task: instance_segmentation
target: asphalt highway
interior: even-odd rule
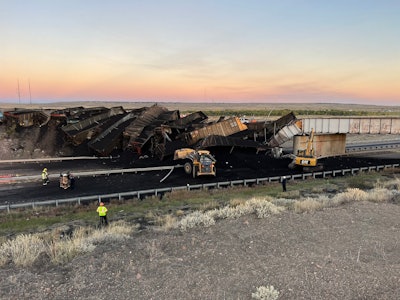
[[[302,172],[298,169],[292,170],[288,169],[290,158],[280,159],[274,159],[262,153],[258,154],[252,151],[238,149],[230,153],[224,150],[216,151],[215,155],[217,159],[217,177],[202,177],[194,178],[184,173],[182,168],[174,169],[168,177],[169,170],[163,170],[133,173],[77,177],[74,189],[65,190],[59,187],[57,176],[63,171],[68,170],[74,173],[103,170],[112,170],[158,166],[172,166],[177,164],[172,159],[161,162],[157,159],[147,158],[142,159],[123,156],[104,159],[73,160],[69,161],[16,163],[0,163],[0,204],[6,204],[89,196],[131,191],[197,184],[219,181],[227,181],[288,175]],[[400,152],[394,151],[383,151],[354,154],[344,156],[327,158],[322,160],[325,170],[362,167],[377,165],[398,163],[400,158]],[[48,168],[51,180],[47,186],[42,186],[40,178],[41,172],[44,167]],[[13,176],[25,176],[37,174],[37,179],[28,181],[12,181]]]

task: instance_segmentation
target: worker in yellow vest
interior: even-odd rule
[[[107,214],[108,211],[103,202],[100,202],[98,208],[97,207],[97,212],[99,215],[100,220],[99,221],[99,226],[106,226],[108,225]]]
[[[47,185],[49,181],[48,175],[47,168],[44,168],[42,172],[42,183],[43,185]]]

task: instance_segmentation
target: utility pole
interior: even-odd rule
[[[29,92],[30,100],[30,104],[32,104],[31,90],[30,85],[30,78],[28,83],[29,85]]]
[[[17,81],[18,93],[19,105],[21,100],[20,97],[20,90],[19,79]]]

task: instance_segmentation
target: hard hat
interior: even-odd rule
[[[100,202],[100,206],[104,206],[104,203],[102,202]]]

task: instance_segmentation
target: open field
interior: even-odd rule
[[[326,103],[214,103],[193,103],[171,102],[160,102],[159,105],[164,106],[171,110],[177,109],[183,111],[199,111],[206,110],[210,111],[214,110],[218,111],[229,110],[256,110],[265,111],[267,116],[272,110],[282,110],[286,109],[291,110],[310,110],[314,111],[323,110],[342,110],[355,111],[378,112],[391,111],[400,113],[400,106],[390,106],[368,105],[348,104]],[[35,104],[23,103],[19,104],[15,103],[0,103],[0,109],[8,110],[16,108],[37,109],[60,109],[68,107],[84,106],[85,107],[101,107],[99,106],[110,107],[121,106],[127,109],[139,108],[156,104],[156,102],[98,102],[93,101],[89,102],[45,103]]]

